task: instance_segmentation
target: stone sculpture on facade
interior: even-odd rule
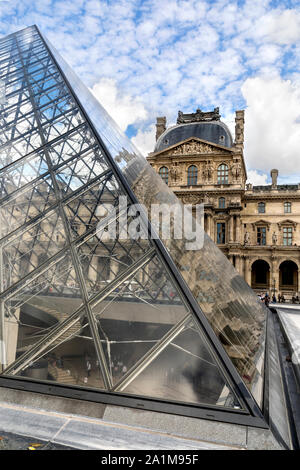
[[[240,177],[241,173],[241,164],[237,161],[232,165],[231,170],[231,172],[234,179],[236,180]]]
[[[250,236],[249,232],[246,231],[244,237],[244,245],[248,245],[250,241]]]
[[[177,163],[173,163],[170,169],[170,173],[172,180],[173,184],[174,183],[180,182],[182,174],[181,168],[180,167]]]
[[[208,112],[204,112],[200,109],[198,108],[195,113],[185,114],[181,111],[178,112],[177,124],[183,124],[195,122],[208,121],[219,121],[220,119],[219,108],[217,107],[212,111]]]
[[[202,174],[203,174],[204,181],[208,181],[212,180],[213,176],[214,168],[211,162],[211,160],[207,160],[205,164],[203,170]]]

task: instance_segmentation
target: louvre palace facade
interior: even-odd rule
[[[235,138],[234,142],[228,127],[220,120],[219,108],[215,108],[213,112],[203,112],[199,109],[193,114],[184,114],[179,111],[176,126],[166,128],[166,118],[158,116],[156,126],[156,144],[154,150],[147,158],[152,166],[184,204],[204,204],[204,224],[206,232],[223,252],[251,287],[258,292],[266,291],[270,293],[283,294],[288,298],[299,292],[300,240],[299,224],[300,220],[300,184],[281,185],[277,184],[278,170],[271,169],[272,184],[263,186],[255,186],[246,183],[247,177],[246,166],[243,153],[244,141],[244,111],[236,111],[235,120]]]

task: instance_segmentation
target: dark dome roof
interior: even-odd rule
[[[158,139],[154,151],[155,152],[161,151],[177,143],[185,140],[194,137],[227,147],[232,147],[233,143],[231,134],[227,126],[223,123],[219,121],[214,121],[210,122],[205,122],[181,124],[168,128]]]

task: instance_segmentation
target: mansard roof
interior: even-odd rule
[[[167,129],[157,140],[154,152],[157,152],[165,149],[191,137],[195,137],[216,144],[220,144],[229,148],[233,146],[233,140],[229,129],[226,124],[220,121],[210,121],[206,122],[200,121],[202,122],[195,122],[176,125]]]

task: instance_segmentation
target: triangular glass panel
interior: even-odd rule
[[[62,384],[90,388],[95,388],[103,391],[105,387],[96,352],[92,338],[89,336],[88,321],[86,315],[82,314],[69,327],[65,329],[61,335],[48,347],[37,355],[32,361],[25,363],[27,364],[18,371],[18,376]]]
[[[209,405],[239,409],[243,408],[228,384],[215,358],[209,349],[204,337],[193,318],[190,316],[174,326],[154,347],[139,364],[135,371],[128,375],[117,385],[116,390],[136,395],[149,396],[171,401]]]
[[[95,301],[92,310],[98,325],[99,335],[102,341],[114,387],[129,370],[134,369],[135,365],[180,321],[187,316],[189,312],[158,259],[154,257],[131,277],[117,286],[110,295],[100,302]],[[127,260],[128,265],[119,265],[116,273],[120,274],[131,266],[131,260]],[[140,258],[146,250],[144,247],[144,251],[139,254]],[[107,265],[102,269],[107,269]]]
[[[22,358],[23,354],[31,349],[39,342],[48,336],[53,329],[70,317],[82,304],[80,289],[73,266],[70,253],[68,251],[62,255],[57,255],[51,263],[46,261],[46,266],[41,267],[31,280],[21,280],[1,298],[1,308],[4,315],[4,322],[6,357],[6,366],[10,366],[16,359]]]

